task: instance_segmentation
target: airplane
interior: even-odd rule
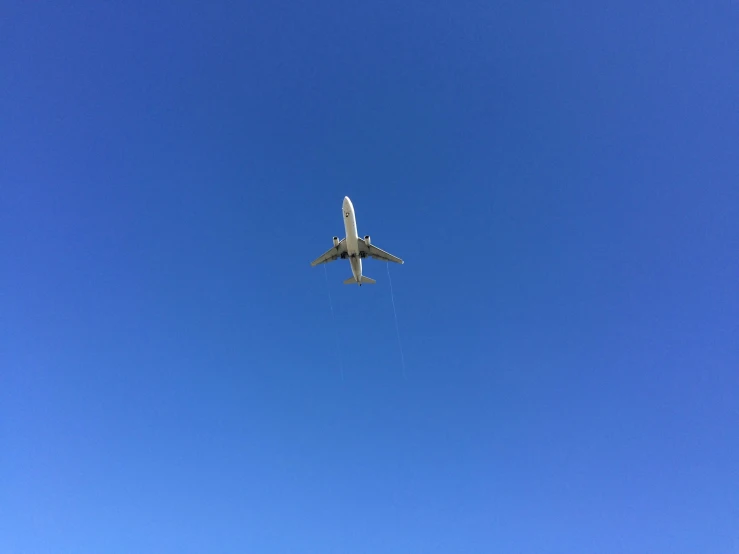
[[[346,284],[375,284],[376,281],[362,274],[362,259],[369,257],[389,262],[404,264],[403,260],[371,244],[371,240],[369,234],[362,238],[358,236],[355,212],[353,205],[349,197],[345,196],[342,207],[346,237],[340,240],[337,236],[333,236],[333,247],[311,263],[312,267],[339,259],[349,259],[353,276],[343,282]]]

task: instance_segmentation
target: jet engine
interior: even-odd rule
[[[371,240],[369,235],[365,235],[367,236],[364,236],[364,242],[369,246],[371,244]]]
[[[340,242],[338,237],[334,236],[333,239],[333,243],[334,247],[337,247],[339,245],[339,241]]]

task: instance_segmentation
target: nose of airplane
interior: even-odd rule
[[[348,196],[345,196],[343,202],[343,207],[348,208],[350,205],[351,207],[351,201]]]

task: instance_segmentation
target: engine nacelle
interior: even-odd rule
[[[339,245],[339,241],[340,242],[338,237],[334,236],[333,239],[333,243],[334,247],[337,247]]]
[[[369,235],[365,235],[367,236],[364,236],[364,242],[369,246],[371,243],[371,239]]]

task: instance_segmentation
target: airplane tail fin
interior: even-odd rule
[[[344,284],[375,284],[376,282],[375,280],[363,275],[360,279],[359,283],[357,283],[356,278],[352,277],[344,281]]]

